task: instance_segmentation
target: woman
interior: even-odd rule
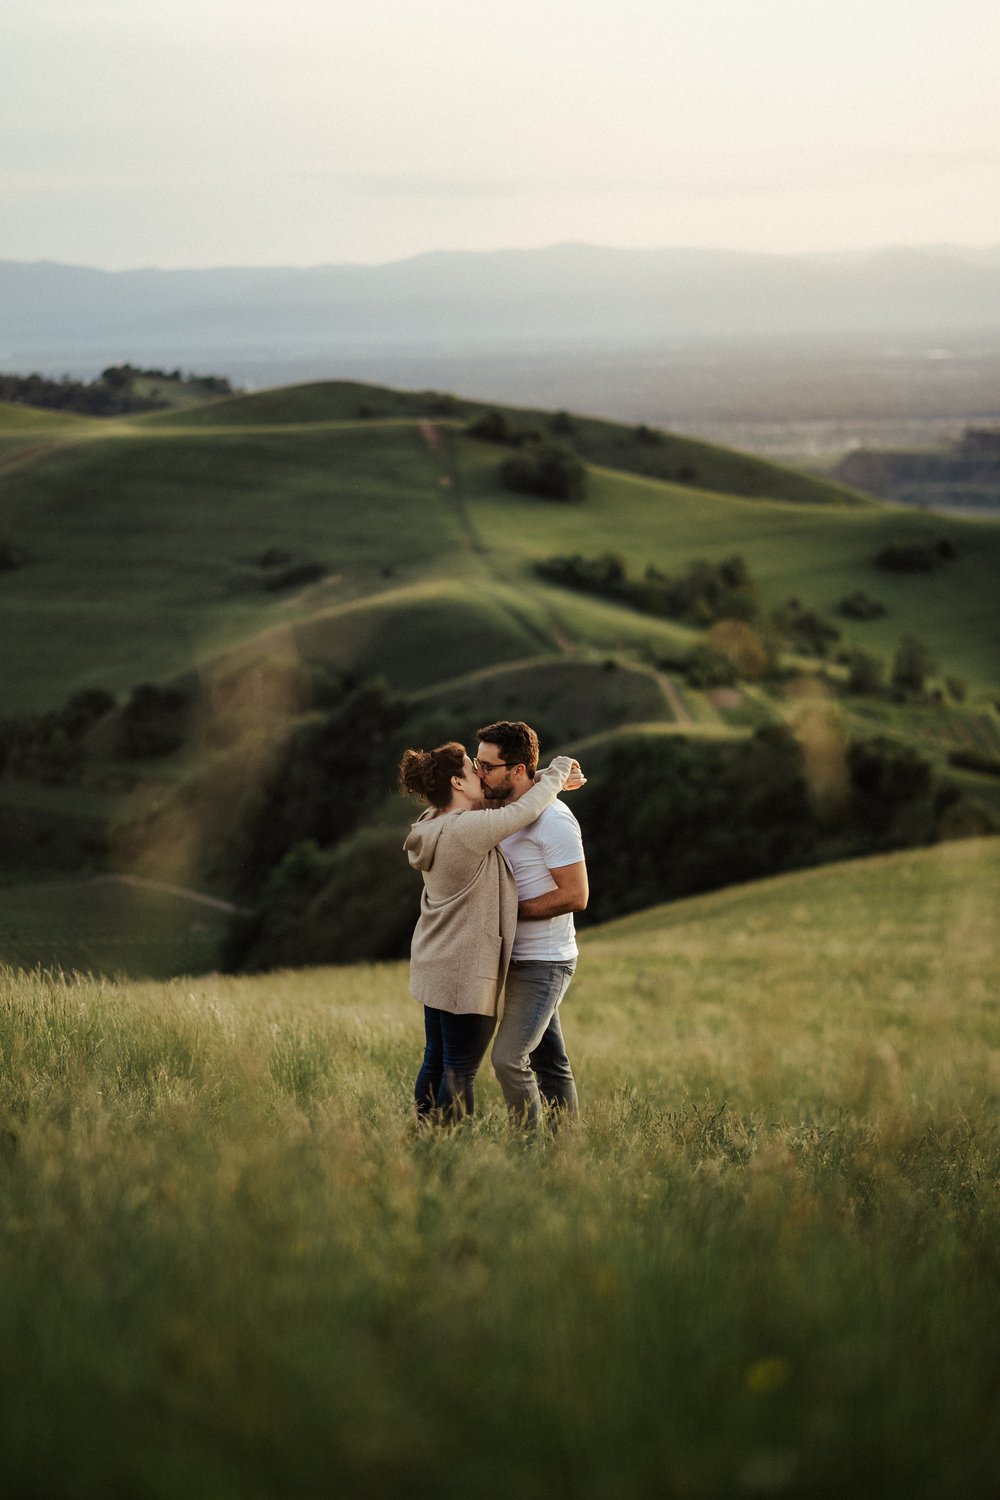
[[[482,789],[473,763],[460,743],[450,742],[430,751],[407,749],[400,764],[400,789],[419,796],[430,805],[413,826],[404,844],[410,863],[424,879],[420,914],[411,945],[410,994],[424,1006],[426,1048],[414,1091],[418,1118],[435,1114],[452,1121],[474,1112],[473,1081],[492,1036],[517,919],[517,894],[513,875],[498,845],[504,838],[533,822],[555,799],[571,777],[575,785],[582,779],[576,761],[559,756],[539,775],[535,786],[512,804],[489,810],[482,807]]]

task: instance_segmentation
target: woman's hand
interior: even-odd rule
[[[563,788],[564,791],[569,791],[577,789],[585,785],[587,781],[587,777],[583,773],[581,768],[579,762],[574,759],[572,763],[571,769]]]

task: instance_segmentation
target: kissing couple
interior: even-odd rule
[[[561,755],[538,772],[538,737],[528,723],[502,720],[480,728],[475,758],[455,740],[432,750],[407,749],[399,767],[400,788],[428,804],[403,844],[410,863],[423,877],[420,912],[411,944],[409,992],[424,1007],[425,1049],[413,1092],[418,1119],[452,1123],[474,1113],[474,1080],[492,1038],[491,1060],[512,1121],[535,1127],[548,1110],[551,1123],[578,1115],[577,1091],[560,1024],[560,1006],[574,974],[578,954],[572,913],[586,908],[589,890],[580,825],[558,794],[585,785],[578,761]]]

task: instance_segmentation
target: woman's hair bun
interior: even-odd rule
[[[451,801],[451,777],[463,775],[466,754],[465,747],[457,742],[448,742],[433,750],[407,749],[403,754],[399,768],[399,784],[402,792],[416,795],[436,808],[445,807]]]

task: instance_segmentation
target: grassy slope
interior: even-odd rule
[[[405,577],[427,572],[461,548],[456,520],[438,496],[425,444],[413,428],[266,434],[149,436],[140,425],[118,424],[106,436],[47,454],[7,475],[1,511],[3,530],[37,561],[5,577],[0,597],[0,630],[10,710],[48,706],[76,687],[103,682],[114,690],[183,670],[197,659],[245,641],[269,625],[294,620],[382,586],[385,569],[399,569]],[[328,563],[331,576],[302,598],[264,594],[254,560],[273,545]]]
[[[422,1036],[402,965],[140,986],[2,975],[0,985],[0,1333],[11,1371],[1,1415],[5,1475],[12,1493],[140,1494],[258,1500],[329,1492],[385,1498],[416,1490],[445,1455],[485,1500],[568,1491],[583,1500],[782,1494],[889,1500],[992,1500],[1000,1455],[996,1420],[998,1057],[1000,840],[832,867],[654,910],[588,934],[563,1019],[581,1090],[583,1129],[535,1144],[509,1137],[490,1070],[481,1077],[478,1122],[453,1136],[412,1135],[406,1106]]]
[[[660,434],[654,442],[643,441],[634,429],[593,417],[573,417],[568,435],[554,429],[550,412],[499,405],[512,431],[572,442],[586,462],[667,480],[676,479],[680,470],[706,489],[755,497],[770,496],[804,504],[865,504],[865,498],[847,487],[755,457],[674,434]],[[483,413],[488,405],[429,392],[411,392],[362,385],[354,382],[327,382],[319,384],[278,388],[207,404],[190,416],[198,426],[324,422],[355,422],[365,413],[365,420],[403,417],[428,418],[454,426]],[[163,412],[149,419],[160,425],[189,425],[185,417]]]
[[[833,618],[837,602],[860,587],[887,605],[887,617],[874,622],[839,621],[845,637],[889,659],[903,633],[910,630],[932,645],[943,672],[966,677],[977,692],[996,685],[1000,665],[993,603],[996,576],[1000,575],[1000,528],[987,522],[939,517],[885,506],[817,507],[719,495],[601,470],[594,473],[585,509],[547,507],[496,491],[491,478],[497,455],[465,442],[459,460],[476,523],[488,546],[501,548],[523,564],[554,553],[615,551],[622,554],[635,574],[651,563],[668,572],[680,571],[698,557],[717,559],[738,552],[745,557],[767,605],[778,606],[791,596]],[[954,541],[958,561],[934,575],[898,575],[874,567],[874,557],[887,543],[935,539],[943,533]]]
[[[132,886],[110,876],[80,880],[44,881],[0,890],[0,948],[5,963],[26,968],[42,967],[143,979],[164,979],[181,972],[204,972],[215,967],[220,945],[231,919],[226,911],[171,892]]]
[[[81,438],[97,428],[96,420],[75,414],[49,411],[0,402],[0,471],[37,454],[42,448],[64,440]]]
[[[163,677],[286,622],[303,623],[359,596],[444,577],[468,590],[472,606],[521,616],[508,642],[487,636],[480,661],[552,648],[553,634],[586,647],[665,647],[685,634],[674,627],[541,586],[530,575],[530,561],[555,551],[619,549],[633,566],[682,567],[695,556],[743,552],[769,604],[794,595],[825,611],[859,583],[885,600],[891,611],[886,621],[848,627],[852,639],[888,655],[906,628],[925,635],[938,651],[943,671],[966,677],[980,691],[996,678],[995,645],[983,624],[1000,551],[1000,531],[984,523],[948,521],[960,555],[954,567],[919,581],[878,573],[870,561],[883,542],[939,533],[937,519],[875,506],[804,505],[737,498],[598,469],[584,508],[521,501],[496,487],[497,451],[446,430],[444,449],[435,453],[410,421],[341,424],[366,388],[335,386],[263,393],[98,428],[85,424],[91,440],[62,446],[8,472],[0,505],[0,528],[37,561],[5,577],[0,595],[0,635],[10,710],[50,706],[78,687],[101,681],[119,692],[145,678]],[[263,594],[254,559],[272,545],[324,562],[332,569],[326,581],[290,598]],[[440,678],[469,669],[456,640],[470,622],[455,620],[455,661],[442,643]],[[442,636],[447,637],[454,587],[442,600]]]
[[[994,582],[1000,562],[1000,528],[984,523],[948,521],[874,505],[815,503],[832,497],[815,489],[808,504],[727,495],[606,469],[593,469],[589,499],[581,507],[533,502],[499,489],[495,469],[505,451],[466,439],[452,414],[429,439],[418,419],[441,404],[421,393],[384,392],[344,383],[261,393],[113,423],[0,407],[0,434],[36,452],[4,473],[0,493],[0,530],[33,558],[31,565],[0,576],[0,665],[8,714],[49,708],[83,686],[105,686],[122,695],[138,682],[184,673],[194,662],[207,677],[258,658],[319,659],[365,674],[383,674],[399,690],[435,689],[424,705],[442,732],[470,735],[476,724],[501,713],[538,717],[551,743],[608,734],[623,721],[674,728],[677,714],[645,663],[693,644],[695,632],[539,582],[530,565],[553,552],[620,550],[635,571],[650,563],[673,572],[697,557],[743,553],[769,605],[794,595],[823,612],[860,585],[890,605],[886,621],[844,625],[846,638],[889,657],[905,629],[931,642],[944,672],[967,679],[976,695],[996,688]],[[944,528],[956,543],[959,561],[932,578],[904,578],[875,571],[870,560],[884,542],[936,535]],[[282,595],[265,592],[257,557],[275,546],[329,566],[324,580]],[[722,733],[777,711],[748,700],[724,713],[705,696],[681,693],[699,733]],[[41,809],[24,818],[21,790],[7,785],[1,811],[23,870],[33,870]],[[59,797],[40,792],[62,852],[52,869],[79,863],[80,815],[64,818]],[[661,453],[609,424],[596,424],[606,448],[620,442],[625,458]],[[939,747],[962,742],[962,725],[954,725]],[[150,767],[155,779],[176,780],[171,768]],[[59,435],[55,445],[36,443],[36,433]],[[610,656],[621,664],[616,675],[603,669]],[[357,419],[366,403],[377,417]]]

